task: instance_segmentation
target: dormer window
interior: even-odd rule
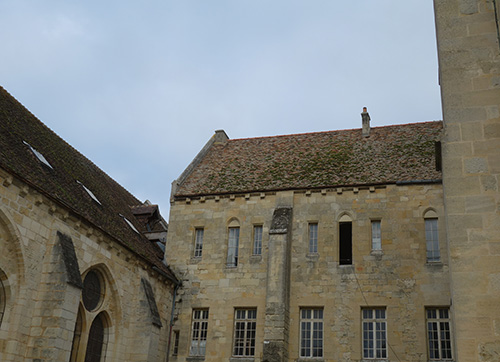
[[[131,222],[124,216],[120,214],[119,214],[131,229],[137,233],[140,234],[139,232]]]
[[[43,155],[35,149],[29,144],[25,141],[23,141],[24,144],[28,146],[35,156],[44,164],[50,168],[53,169],[53,168]]]
[[[76,182],[83,187],[83,188],[88,194],[92,199],[100,205],[102,205],[100,201],[97,198],[84,184],[77,180]]]

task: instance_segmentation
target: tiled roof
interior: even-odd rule
[[[120,243],[175,280],[175,275],[161,262],[162,252],[144,236],[134,231],[123,218],[127,218],[139,231],[143,227],[134,217],[131,207],[143,205],[142,203],[90,161],[53,132],[40,121],[7,92],[4,88],[0,87],[0,167],[83,218],[106,233]],[[35,155],[29,146],[42,154],[51,166],[44,165]],[[93,199],[82,185],[93,193],[100,203]]]
[[[212,144],[202,159],[177,187],[173,197],[184,197],[232,193],[241,193],[299,189],[326,188],[340,186],[357,186],[394,183],[404,181],[441,180],[441,172],[436,170],[435,159],[435,142],[441,139],[442,122],[436,121],[401,125],[370,128],[370,137],[363,137],[360,129],[323,132],[257,138],[229,140]]]

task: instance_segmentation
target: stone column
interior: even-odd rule
[[[292,207],[278,207],[274,212],[270,232],[268,251],[267,286],[266,301],[263,357],[262,362],[284,362],[288,360],[289,313],[290,271],[291,230],[292,212]]]

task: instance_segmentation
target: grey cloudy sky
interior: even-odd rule
[[[164,216],[168,217],[170,186],[217,129],[224,129],[231,139],[352,128],[360,128],[362,107],[367,106],[374,126],[415,122],[441,119],[434,20],[431,0],[363,0],[349,1],[327,0],[99,0],[0,0],[0,84],[49,127],[139,198],[159,204]]]

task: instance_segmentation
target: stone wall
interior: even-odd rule
[[[90,225],[69,210],[55,203],[4,171],[0,171],[0,275],[6,299],[0,302],[6,307],[0,326],[0,361],[70,361],[76,321],[79,309],[82,317],[82,335],[76,348],[79,358],[73,356],[71,360],[83,361],[90,326],[99,313],[105,322],[105,338],[107,345],[103,352],[107,361],[164,361],[166,357],[173,287],[171,282],[151,269],[149,265],[104,233]],[[100,272],[104,289],[104,295],[96,310],[86,311],[81,300],[81,281],[90,269]],[[161,323],[161,328],[154,321],[141,278],[148,280],[156,301]],[[70,239],[75,256],[73,261],[65,254],[64,247],[68,247]]]
[[[198,308],[209,309],[207,348],[205,361],[230,361],[232,356],[235,308],[248,307],[257,308],[257,324],[255,361],[273,361],[266,352],[267,347],[284,335],[286,361],[299,361],[299,314],[301,308],[321,308],[324,312],[324,361],[361,361],[361,309],[368,306],[386,308],[390,360],[427,361],[425,307],[450,306],[450,296],[442,188],[440,184],[420,184],[287,192],[179,200],[172,202],[166,260],[182,276],[184,287],[179,301],[174,329],[180,332],[179,354],[171,360],[190,361],[197,359],[189,356],[192,310]],[[427,263],[424,214],[430,210],[438,216],[441,258],[445,262]],[[352,221],[353,265],[339,265],[339,221],[348,216]],[[227,268],[226,261],[229,225],[235,225],[235,220],[240,228],[240,256],[237,268]],[[291,209],[292,220],[290,235],[272,233],[273,211],[284,207]],[[279,262],[268,263],[277,246],[272,243],[286,243],[289,247],[290,268],[286,279],[278,276],[287,269],[286,256]],[[371,251],[371,220],[381,220],[382,251]],[[252,256],[253,225],[263,225],[263,256]],[[318,223],[318,249],[316,253],[309,253],[308,223]],[[204,228],[203,254],[201,258],[194,258],[194,235],[197,228]],[[269,300],[283,300],[282,305],[289,309],[280,314],[288,317],[285,324],[278,316],[273,317]],[[278,342],[274,351],[281,351]]]
[[[500,1],[484,0],[434,0],[435,6],[440,74],[445,136],[443,140],[443,180],[450,252],[450,265],[452,284],[453,310],[455,315],[457,356],[460,361],[497,361],[500,357],[500,316],[498,309],[500,298],[500,194],[499,190],[500,174],[500,56],[499,31]]]

